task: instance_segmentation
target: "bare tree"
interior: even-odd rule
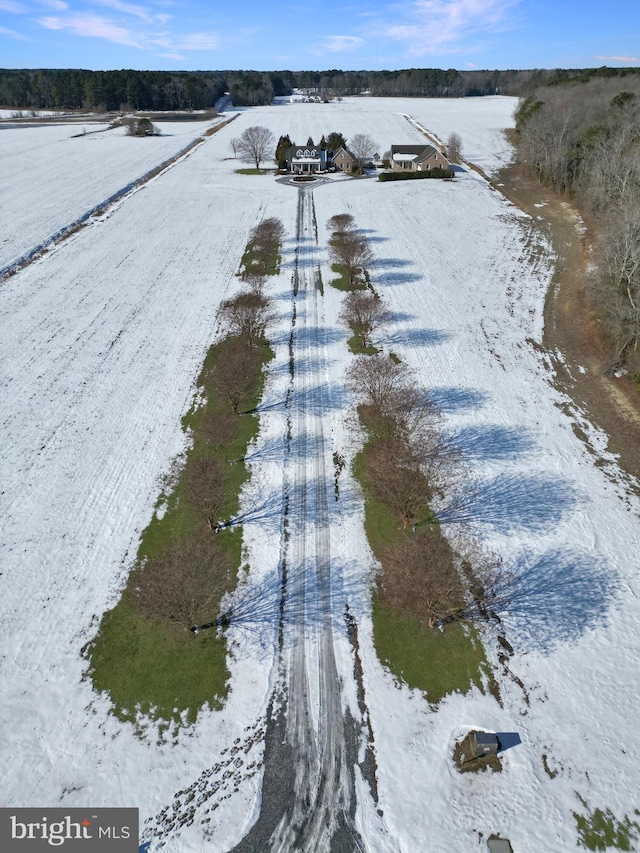
[[[351,214],[343,213],[341,214],[337,214],[331,217],[327,222],[327,229],[337,232],[342,232],[355,229],[355,222],[354,218]]]
[[[355,285],[360,275],[364,275],[367,265],[371,264],[374,256],[366,237],[358,232],[350,231],[335,232],[329,240],[329,257],[332,262],[343,267],[346,276],[350,287]]]
[[[255,242],[271,242],[280,243],[284,236],[285,230],[282,222],[279,218],[271,217],[264,219],[253,228],[251,234],[251,239]]]
[[[277,263],[278,250],[284,236],[284,226],[281,220],[277,218],[269,218],[262,221],[252,229],[250,237],[250,247],[251,261],[258,265],[259,269],[266,275],[270,267],[274,267]],[[251,264],[248,269],[252,268]]]
[[[266,327],[274,317],[271,300],[260,292],[250,291],[237,294],[236,296],[221,303],[219,314],[228,327],[232,334],[244,336],[249,344],[254,347],[264,336]]]
[[[258,269],[250,267],[243,272],[243,279],[250,289],[251,291],[262,295],[264,286],[266,279],[266,274]]]
[[[599,293],[608,321],[609,326],[616,341],[618,359],[622,358],[629,348],[636,350],[640,341],[640,224],[635,203],[621,209],[610,219],[601,239],[601,249],[604,262],[599,284]]]
[[[467,609],[467,595],[450,548],[447,542],[437,529],[432,529],[422,535],[404,536],[392,545],[385,548],[381,556],[383,571],[381,583],[385,600],[395,611],[405,613],[426,627],[432,628],[439,622],[446,622],[465,618]]]
[[[460,163],[462,151],[462,141],[460,135],[454,132],[449,135],[446,146],[448,161],[455,164]]]
[[[237,419],[229,413],[222,413],[214,412],[205,414],[202,422],[201,431],[205,441],[210,445],[214,447],[221,447],[226,448],[235,437],[238,427]]]
[[[345,298],[339,320],[348,326],[359,339],[362,347],[368,347],[374,332],[389,319],[389,312],[382,301],[369,291],[359,291],[348,294]]]
[[[236,159],[238,154],[240,150],[240,138],[234,136],[229,142],[229,147],[233,154]]]
[[[400,517],[403,529],[416,522],[423,511],[430,496],[429,486],[418,464],[411,459],[408,447],[394,439],[385,441],[376,441],[369,449],[366,455],[367,475],[375,495]]]
[[[244,130],[240,137],[238,150],[243,161],[248,162],[254,162],[256,170],[259,170],[261,162],[268,159],[272,159],[275,148],[275,137],[267,128],[260,126],[252,126]]]
[[[187,540],[175,544],[160,556],[149,558],[142,568],[138,570],[133,593],[135,602],[143,613],[181,631],[189,631],[191,627],[217,614],[221,598],[228,587],[230,579],[230,566],[214,537],[192,535]]]
[[[373,155],[376,149],[376,145],[374,141],[369,135],[359,133],[355,135],[351,140],[349,147],[354,156],[362,163],[370,159]]]
[[[347,387],[361,397],[366,404],[378,410],[382,413],[386,413],[393,409],[398,394],[411,383],[411,375],[407,367],[402,363],[397,363],[387,356],[381,355],[361,356],[352,363],[347,370]]]
[[[206,523],[209,530],[213,531],[220,520],[220,513],[228,498],[225,480],[226,471],[222,462],[215,457],[201,457],[190,460],[185,472],[185,486],[187,499],[195,511]]]
[[[261,357],[259,351],[242,338],[230,338],[225,341],[225,346],[221,351],[213,375],[213,384],[218,396],[227,400],[233,412],[237,414],[242,403],[246,401],[251,396],[261,365]]]

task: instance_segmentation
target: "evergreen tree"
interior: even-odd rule
[[[342,134],[338,132],[333,132],[328,135],[326,142],[328,149],[336,153],[341,147],[346,148],[347,144],[346,140]]]
[[[288,149],[293,144],[288,135],[281,135],[276,146],[275,157],[279,169],[286,169],[286,153]]]

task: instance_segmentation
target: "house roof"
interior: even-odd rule
[[[324,149],[320,149],[320,146],[301,146],[293,145],[286,149],[285,160],[292,162],[320,162],[323,158]]]
[[[335,160],[338,155],[342,152],[349,158],[353,161],[358,161],[354,154],[344,147],[340,147],[338,150],[333,153],[333,159]]]
[[[417,162],[421,162],[430,157],[435,153],[439,153],[435,147],[431,145],[392,145],[390,150],[392,159],[397,162],[401,161],[405,162],[409,160]]]

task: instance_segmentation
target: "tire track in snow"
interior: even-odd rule
[[[296,590],[292,606],[284,599],[284,680],[280,709],[273,715],[273,699],[265,742],[265,770],[260,817],[249,833],[234,850],[238,853],[261,850],[283,853],[291,851],[350,853],[366,849],[355,825],[355,780],[359,726],[342,708],[340,680],[335,655],[333,631],[329,494],[333,487],[332,470],[327,465],[328,448],[324,433],[326,353],[320,330],[320,308],[314,280],[316,243],[312,191],[301,187],[299,194],[291,344],[291,392],[289,396],[289,453],[285,475],[288,512],[282,562],[286,566],[287,586]]]

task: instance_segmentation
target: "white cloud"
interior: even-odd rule
[[[331,52],[341,52],[356,49],[363,43],[363,39],[357,36],[339,35],[324,37],[324,50]]]
[[[179,61],[184,61],[185,57],[181,54],[173,53],[167,52],[169,53],[158,53],[157,55],[161,57]]]
[[[329,53],[341,53],[356,50],[364,43],[364,39],[356,36],[336,35],[323,37],[321,44],[316,44],[309,48],[309,54],[321,57]]]
[[[0,11],[6,12],[10,14],[18,14],[23,13],[27,11],[26,7],[20,3],[16,2],[13,0],[0,0]]]
[[[6,36],[12,38],[20,40],[29,40],[25,36],[11,29],[0,26],[0,35]]]
[[[599,61],[611,61],[629,63],[640,63],[640,57],[616,56],[596,56],[595,58]]]
[[[148,23],[166,23],[172,16],[165,13],[157,13],[148,7],[137,4],[129,3],[122,0],[92,0],[96,4],[130,16],[138,18]]]
[[[39,5],[54,11],[65,11],[69,8],[68,3],[63,0],[39,0]]]
[[[171,51],[191,51],[214,50],[218,48],[220,44],[220,39],[218,35],[214,33],[197,33],[181,35],[173,35],[169,33],[160,33],[150,39],[150,43],[157,46],[165,48]]]
[[[51,30],[68,31],[77,36],[99,38],[112,42],[128,46],[140,47],[140,41],[130,29],[115,25],[103,17],[89,13],[70,14],[64,18],[51,16],[38,19],[40,25]]]
[[[405,14],[406,23],[384,26],[384,34],[389,38],[406,43],[409,53],[418,56],[428,54],[444,54],[459,50],[461,42],[473,35],[504,29],[508,25],[510,12],[521,0],[415,0]]]

